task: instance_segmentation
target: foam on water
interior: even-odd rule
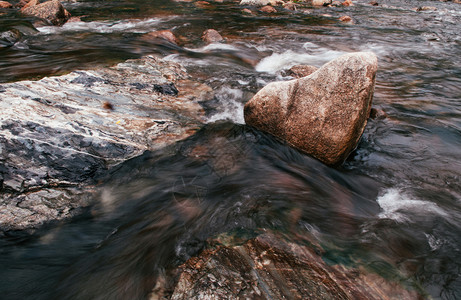
[[[217,112],[209,116],[206,123],[211,123],[220,120],[229,120],[239,124],[245,124],[243,112],[243,103],[239,102],[240,99],[242,99],[243,93],[241,90],[224,86],[216,93],[216,98],[218,103],[218,107]]]
[[[411,215],[417,214],[420,215],[435,215],[447,216],[447,213],[435,203],[428,201],[410,199],[412,197],[396,189],[389,189],[381,196],[376,199],[383,211],[378,215],[381,218],[393,219],[400,222],[410,221]]]
[[[255,67],[256,71],[261,72],[266,72],[272,74],[274,74],[282,70],[291,68],[293,66],[301,64],[312,65],[319,67],[327,62],[340,56],[346,52],[325,49],[321,49],[316,46],[316,50],[311,48],[312,43],[307,43],[302,47],[310,50],[307,52],[296,52],[292,50],[288,50],[282,53],[274,53],[271,55],[262,59]]]
[[[199,52],[207,52],[217,50],[238,51],[239,49],[233,45],[224,43],[214,42],[216,43],[211,43],[203,47],[196,49],[187,49],[189,50]]]
[[[83,32],[106,33],[121,32],[144,33],[150,32],[156,30],[158,30],[157,25],[162,22],[167,21],[172,19],[172,16],[167,18],[150,18],[142,20],[138,20],[134,19],[130,20],[108,21],[101,21],[85,22],[81,21],[65,23],[62,27],[54,26],[46,26],[37,28],[40,34],[55,34],[63,32]]]

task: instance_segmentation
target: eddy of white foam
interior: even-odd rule
[[[376,199],[383,211],[379,214],[379,218],[384,218],[393,219],[400,222],[410,221],[409,216],[416,214],[423,215],[421,214],[426,214],[446,216],[448,214],[435,203],[428,201],[410,199],[412,197],[396,189],[389,189],[381,196]]]

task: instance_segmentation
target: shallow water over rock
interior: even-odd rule
[[[95,298],[148,298],[158,278],[168,277],[169,272],[208,246],[209,241],[222,233],[234,232],[245,242],[266,229],[282,232],[291,240],[310,234],[325,251],[322,258],[329,263],[367,267],[381,275],[405,280],[417,290],[438,299],[460,299],[461,223],[461,105],[461,71],[460,4],[450,2],[390,0],[373,6],[366,1],[354,1],[350,7],[300,7],[294,12],[277,7],[278,13],[264,14],[250,7],[254,15],[242,12],[237,0],[197,7],[193,2],[154,1],[95,1],[65,2],[64,6],[74,16],[82,16],[80,21],[68,23],[61,27],[32,27],[34,20],[20,15],[13,9],[0,10],[0,82],[10,82],[0,88],[0,97],[10,99],[12,87],[18,79],[33,79],[76,71],[65,76],[76,85],[102,85],[93,69],[152,54],[183,64],[195,80],[212,87],[215,96],[195,107],[203,112],[203,122],[210,122],[195,135],[179,144],[142,154],[142,147],[123,157],[133,158],[114,169],[104,165],[103,172],[90,178],[100,185],[84,191],[77,186],[58,186],[22,195],[14,206],[29,206],[50,196],[68,203],[81,201],[87,207],[69,215],[72,220],[46,226],[32,235],[23,231],[5,231],[0,243],[0,289],[6,299]],[[356,51],[373,51],[378,57],[379,63],[373,105],[386,113],[387,118],[370,119],[358,147],[341,168],[333,169],[243,125],[243,105],[261,88],[271,81],[291,79],[284,71],[297,64],[321,65],[342,54]],[[11,136],[1,141],[0,155],[5,155],[11,143],[19,141],[25,135],[5,119],[2,124]],[[177,36],[178,45],[155,39],[146,39],[145,33],[169,28]],[[75,115],[73,109],[54,99],[41,98],[36,104]],[[226,41],[207,45],[201,39],[202,32],[210,28],[216,29]],[[51,132],[50,127],[31,123],[23,126],[32,132]],[[0,167],[3,177],[12,160],[4,158]],[[149,81],[128,87],[137,93]],[[436,10],[417,10],[417,6],[434,6]],[[352,22],[338,21],[344,15],[351,16]],[[63,131],[61,143],[69,138]],[[56,215],[68,213],[57,209]],[[212,123],[224,119],[229,123]],[[12,201],[9,195],[1,201]]]

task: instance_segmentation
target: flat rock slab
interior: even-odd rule
[[[309,76],[290,81],[270,83],[258,92],[244,107],[244,116],[247,124],[269,133],[285,141],[289,144],[307,153],[329,165],[341,164],[355,148],[363,132],[370,113],[375,82],[375,78],[378,65],[376,56],[370,52],[359,52],[344,55],[326,64]]]
[[[140,154],[147,150],[154,150],[188,137],[199,128],[204,120],[204,112],[198,101],[210,100],[212,93],[211,88],[191,79],[180,65],[153,57],[146,57],[138,60],[130,60],[113,67],[89,71],[75,71],[66,75],[46,78],[36,81],[24,81],[0,85],[0,196],[0,228],[25,228],[29,226],[37,226],[45,221],[64,216],[68,208],[77,206],[70,196],[65,196],[69,187],[74,188],[81,184],[93,184],[96,176],[110,167]],[[33,205],[41,208],[30,213],[22,211],[29,206],[16,204],[34,198]],[[41,205],[47,206],[55,212],[47,211]],[[50,188],[54,190],[45,192],[41,190]],[[28,215],[36,217],[27,219]]]
[[[191,299],[310,299],[314,300],[337,299],[420,299],[417,292],[407,290],[398,283],[388,281],[376,274],[368,272],[363,269],[326,264],[313,248],[286,241],[273,234],[264,234],[237,246],[221,246],[203,251],[199,256],[190,259],[180,267],[180,275],[170,299],[176,300]],[[149,299],[157,299],[153,296]]]

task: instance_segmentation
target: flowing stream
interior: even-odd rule
[[[180,63],[215,91],[216,97],[205,105],[209,122],[193,137],[160,151],[146,153],[119,166],[102,180],[106,183],[96,192],[97,203],[80,216],[57,227],[45,228],[31,236],[20,233],[0,240],[0,289],[3,299],[144,299],[152,289],[158,276],[179,265],[205,247],[208,239],[230,231],[248,238],[266,229],[284,232],[288,238],[300,235],[313,235],[326,250],[325,259],[332,263],[361,264],[381,274],[401,277],[434,299],[461,299],[461,26],[461,4],[449,2],[390,0],[377,7],[360,0],[350,7],[327,7],[251,15],[242,13],[238,2],[215,3],[203,9],[190,2],[122,0],[115,1],[84,0],[64,3],[73,16],[83,16],[80,21],[68,23],[61,27],[33,27],[30,20],[11,10],[5,10],[0,17],[0,33],[15,28],[24,35],[17,43],[0,43],[0,83],[63,74],[70,71],[108,65],[149,54],[155,54]],[[387,118],[370,119],[357,149],[340,168],[333,169],[280,143],[273,138],[244,125],[243,104],[269,82],[288,79],[283,71],[297,64],[321,65],[343,54],[356,51],[372,51],[378,56],[379,64],[373,106],[385,111]],[[145,38],[145,33],[170,28],[180,39],[180,47]],[[208,28],[216,29],[226,38],[226,42],[206,45],[200,39],[201,33]],[[438,10],[414,11],[418,6],[433,6]],[[338,17],[348,14],[354,22],[340,22]]]

